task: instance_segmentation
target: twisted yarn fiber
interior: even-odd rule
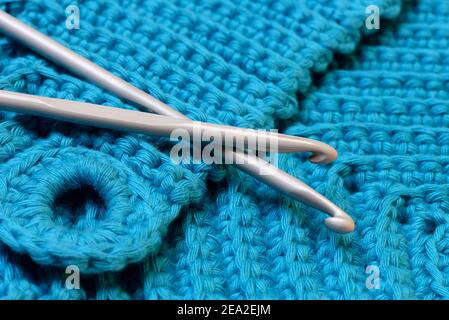
[[[294,0],[169,0],[94,0],[77,1],[81,12],[80,30],[65,29],[65,9],[72,1],[4,1],[3,9],[196,120],[256,128],[271,128],[324,141],[337,148],[341,157],[332,165],[320,166],[307,163],[302,155],[280,156],[280,167],[301,178],[354,216],[358,229],[350,235],[336,235],[325,228],[322,213],[281,195],[230,166],[174,165],[168,157],[168,140],[83,127],[11,113],[0,113],[0,297],[11,299],[144,299],[263,298],[286,299],[323,298],[449,298],[447,246],[448,174],[449,149],[448,110],[449,5],[438,1],[405,2],[397,21],[382,24],[379,35],[368,34],[356,53],[343,58],[355,50],[364,31],[365,6],[378,4],[383,19],[395,19],[400,10],[400,0],[363,1]],[[130,108],[134,106],[70,74],[1,35],[0,89]],[[65,268],[75,264],[81,269],[81,290],[67,290]],[[365,286],[367,264],[380,266],[380,289],[370,290]],[[316,72],[326,73],[312,85]]]

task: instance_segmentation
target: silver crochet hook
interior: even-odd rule
[[[146,93],[81,56],[1,10],[0,11],[0,31],[57,64],[86,79],[110,91],[123,98],[141,106],[147,111],[174,118],[188,120],[187,117]],[[331,229],[337,232],[344,233],[353,231],[355,227],[354,222],[350,216],[326,198],[296,178],[291,176],[259,157],[239,151],[235,152],[229,149],[225,149],[225,154],[231,154],[236,161],[236,166],[257,179],[294,198],[305,202],[327,213],[331,216],[325,220],[326,225]],[[313,162],[320,163],[329,161],[323,153],[314,153],[309,159]]]
[[[253,151],[296,152],[314,152],[323,157],[324,161],[333,161],[337,155],[335,149],[321,142],[309,139],[270,132],[207,123],[141,112],[74,101],[44,97],[0,90],[0,109],[50,118],[74,123],[111,129],[143,133],[151,135],[169,136],[177,129],[182,129],[191,137],[196,137],[196,131],[199,138],[212,136],[218,138],[210,143],[220,144],[231,148],[238,147],[234,141],[242,141],[242,150],[252,147]],[[264,143],[257,143],[258,139]],[[202,140],[203,143],[209,140]]]

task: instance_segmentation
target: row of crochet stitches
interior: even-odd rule
[[[329,272],[324,277],[347,274],[356,266],[377,266],[380,273],[380,288],[376,290],[365,290],[366,295],[357,295],[340,280],[332,286],[339,292],[344,288],[349,291],[343,297],[449,299],[448,265],[449,197],[448,173],[449,163],[449,120],[448,116],[449,106],[449,32],[449,3],[442,1],[408,1],[398,22],[393,25],[383,24],[380,36],[369,36],[357,55],[339,64],[335,70],[326,74],[315,90],[305,99],[300,117],[301,123],[289,128],[288,133],[314,133],[336,146],[341,156],[332,169],[339,177],[340,186],[346,189],[357,220],[358,231],[351,240],[351,244],[342,261],[336,261],[332,245],[326,243],[321,250],[326,250],[322,257]]]
[[[283,196],[230,167],[174,165],[167,156],[170,145],[164,140],[81,127],[3,112],[0,127],[0,294],[4,298],[192,298],[448,298],[446,249],[447,163],[449,159],[447,120],[449,36],[445,30],[449,6],[433,0],[407,4],[398,23],[381,26],[380,35],[369,35],[357,54],[337,63],[310,92],[313,72],[324,72],[336,54],[348,54],[355,49],[364,26],[366,4],[378,4],[383,18],[394,18],[399,12],[399,0],[362,1],[279,1],[263,0],[77,1],[81,11],[80,30],[66,30],[64,10],[72,1],[8,3],[7,11],[196,120],[259,128],[284,127],[287,132],[324,140],[337,148],[341,156],[334,165],[320,166],[305,163],[303,156],[282,156],[279,165],[293,175],[300,177],[355,217],[358,229],[351,235],[336,235],[325,229],[320,212]],[[75,77],[3,37],[0,41],[0,84],[2,89],[129,108],[125,101]],[[64,286],[68,264],[81,268],[81,290],[69,290]],[[369,265],[380,267],[380,289],[371,290],[367,287],[365,269]]]

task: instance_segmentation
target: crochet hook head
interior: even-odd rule
[[[307,203],[327,213],[330,217],[325,219],[326,226],[336,232],[341,233],[345,233],[352,232],[355,228],[355,224],[352,218],[345,212],[329,200],[298,179],[290,175],[274,166],[268,165],[263,159],[255,157],[251,157],[245,154],[240,153],[236,155],[237,163],[245,163],[246,166],[236,165],[241,169],[267,184],[277,189],[282,189],[283,192],[293,198]]]

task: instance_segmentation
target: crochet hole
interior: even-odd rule
[[[397,220],[401,225],[405,225],[409,223],[409,218],[408,216],[405,208],[400,208],[399,211],[398,215]]]
[[[355,194],[359,192],[360,190],[360,183],[356,176],[354,175],[348,175],[350,176],[343,177],[343,187],[351,194]]]
[[[437,223],[434,221],[429,219],[425,219],[424,222],[424,227],[423,229],[425,233],[429,235],[434,233],[437,227]]]
[[[67,189],[62,192],[55,198],[54,209],[56,220],[59,224],[70,226],[81,229],[92,228],[95,226],[95,222],[104,219],[106,212],[106,206],[105,202],[97,190],[92,185],[85,183],[83,183],[77,186]]]
[[[408,195],[402,195],[395,204],[395,206],[397,209],[397,214],[395,218],[401,225],[405,225],[409,223],[409,216],[407,210],[408,201],[412,198]]]

